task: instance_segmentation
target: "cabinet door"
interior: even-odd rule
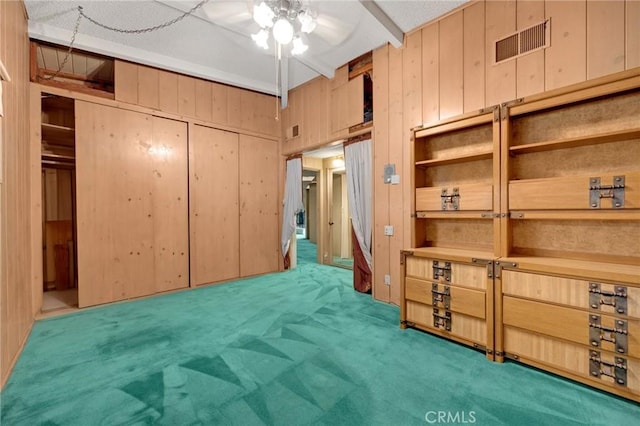
[[[186,286],[188,277],[186,245],[187,230],[186,205],[186,124],[154,117],[145,114],[78,101],[75,108],[76,122],[77,218],[79,306],[83,307],[152,294],[166,289]],[[170,266],[157,258],[163,250],[171,255]]]
[[[238,181],[238,134],[201,126],[195,125],[190,136],[189,152],[190,228],[190,245],[191,283],[195,286],[239,277],[239,224]]]
[[[240,135],[240,235],[240,276],[247,276],[277,271],[279,262],[278,183],[278,141]]]
[[[339,131],[364,122],[364,75],[361,75],[334,89],[331,94],[331,128],[333,134]]]

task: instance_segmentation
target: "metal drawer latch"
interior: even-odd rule
[[[451,262],[444,262],[444,265],[441,265],[439,261],[433,261],[433,267],[432,265],[433,273],[433,279],[436,280],[440,277],[443,277],[447,282],[451,282]]]
[[[602,360],[599,351],[594,351],[592,350],[589,357],[590,371],[591,376],[599,378],[604,375],[613,378],[618,385],[627,386],[627,364],[626,359],[619,357],[615,357],[613,364]]]
[[[448,189],[444,188],[441,192],[441,210],[459,210],[459,206],[460,196],[458,188],[453,188],[451,194],[448,193]]]
[[[610,292],[601,290],[601,284],[597,282],[589,282],[589,304],[592,309],[600,309],[600,305],[607,305],[615,308],[616,313],[623,315],[627,315],[627,288],[624,286],[615,286],[614,292]]]
[[[624,354],[628,353],[628,332],[627,321],[619,319],[615,319],[615,328],[606,327],[601,324],[601,317],[598,315],[589,315],[589,332],[590,344],[595,347],[600,347],[601,341],[607,341],[615,344],[615,351],[618,353]]]
[[[438,283],[433,282],[432,285],[432,291],[431,289],[432,297],[432,305],[437,306],[439,302],[443,303],[445,309],[450,309],[450,287],[446,285],[441,293],[438,289]]]
[[[445,311],[443,316],[438,312],[440,312],[438,308],[433,308],[433,327],[438,328],[443,327],[447,331],[451,331],[451,312]]]
[[[613,176],[613,185],[601,185],[601,177],[591,177],[589,180],[589,202],[590,208],[601,208],[601,198],[610,198],[612,201],[612,208],[624,208],[625,188],[625,176]]]

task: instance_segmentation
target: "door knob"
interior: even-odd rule
[[[330,226],[334,224],[334,222],[333,221],[329,221],[329,224]]]

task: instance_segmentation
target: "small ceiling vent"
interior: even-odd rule
[[[550,45],[550,18],[540,23],[517,32],[503,38],[495,42],[495,64],[508,60],[519,57],[537,50],[545,48]]]

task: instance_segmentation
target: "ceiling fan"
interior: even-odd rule
[[[276,69],[276,78],[283,106],[287,103],[286,95],[288,88],[288,63],[290,59],[296,60],[317,72],[326,75],[327,66],[318,62],[318,56],[343,42],[350,36],[357,24],[359,17],[339,16],[340,3],[332,1],[284,0],[242,0],[238,1],[220,0],[213,0],[203,5],[203,12],[211,22],[254,40],[253,48],[260,52],[273,56],[278,63]]]

